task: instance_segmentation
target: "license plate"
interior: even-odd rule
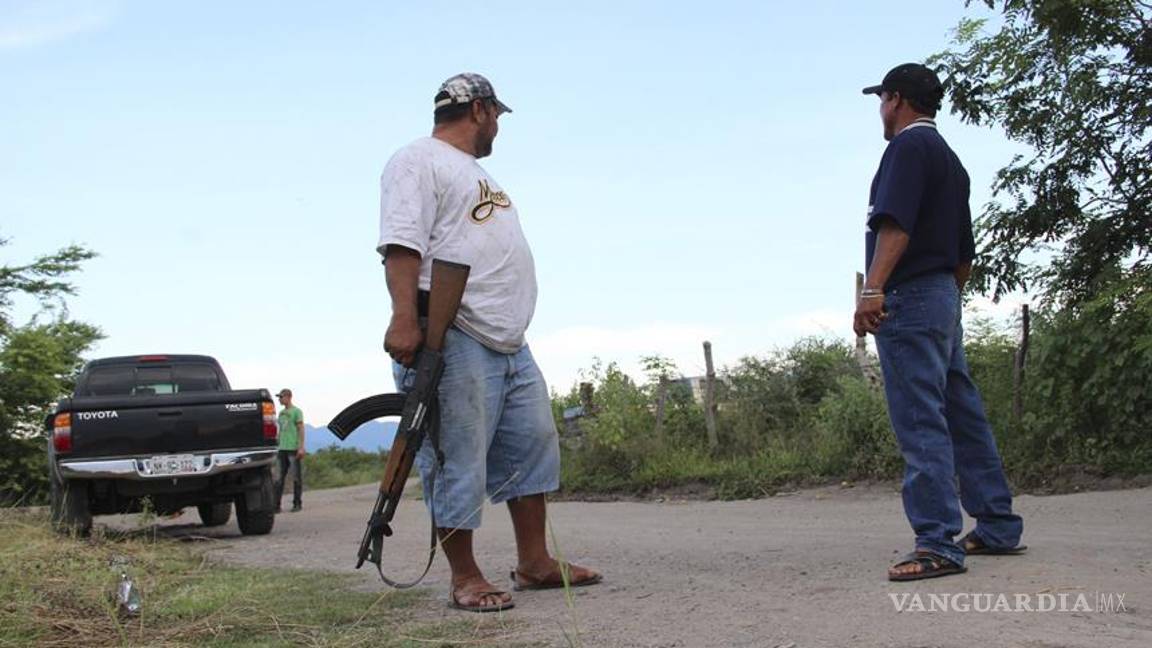
[[[145,462],[150,475],[178,475],[195,474],[202,469],[203,461],[191,454],[155,456]]]

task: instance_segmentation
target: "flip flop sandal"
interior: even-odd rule
[[[897,563],[892,567],[900,567],[905,565],[918,564],[922,567],[920,572],[895,575],[889,574],[888,579],[892,581],[913,581],[965,573],[967,568],[959,565],[947,558],[930,552],[918,551],[907,555],[901,562]]]
[[[957,544],[965,551],[967,555],[1020,555],[1027,550],[1027,545],[1020,545],[1010,548],[994,548],[989,546],[972,531],[963,537]]]
[[[512,570],[509,577],[513,582],[513,591],[520,591],[559,589],[565,586],[562,576],[558,570],[549,577],[541,580],[534,580],[516,570]],[[568,581],[568,587],[584,587],[602,582],[602,575],[597,574],[578,581]],[[556,577],[551,579],[552,575]]]
[[[514,601],[510,601],[489,606],[477,605],[472,606],[461,604],[457,598],[455,591],[451,591],[448,607],[459,610],[478,613],[485,613],[498,612],[510,609],[515,606]],[[484,591],[476,594],[482,599],[487,596],[499,596],[507,593],[502,591]]]

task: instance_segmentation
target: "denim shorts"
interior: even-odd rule
[[[443,349],[445,368],[439,387],[441,411],[440,445],[446,462],[438,469],[431,444],[426,440],[416,458],[426,502],[439,528],[478,529],[486,496],[495,504],[519,497],[555,491],[559,485],[559,439],[552,413],[549,391],[527,345],[512,355],[493,351],[455,328],[448,330]],[[408,390],[416,372],[393,363],[397,388]]]

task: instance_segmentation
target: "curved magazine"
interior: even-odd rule
[[[402,416],[406,395],[399,393],[389,393],[366,397],[348,406],[334,417],[328,424],[329,431],[342,440],[346,439],[350,434],[363,424],[369,421],[386,416]]]

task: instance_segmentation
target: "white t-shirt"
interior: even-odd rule
[[[381,177],[380,239],[376,250],[383,255],[387,245],[399,245],[420,252],[422,259],[419,288],[429,290],[433,258],[472,266],[455,326],[497,352],[514,353],[524,345],[524,334],[534,314],[537,290],[533,257],[521,228],[516,209],[505,192],[478,163],[474,157],[441,140],[427,136],[400,149],[387,164]]]

